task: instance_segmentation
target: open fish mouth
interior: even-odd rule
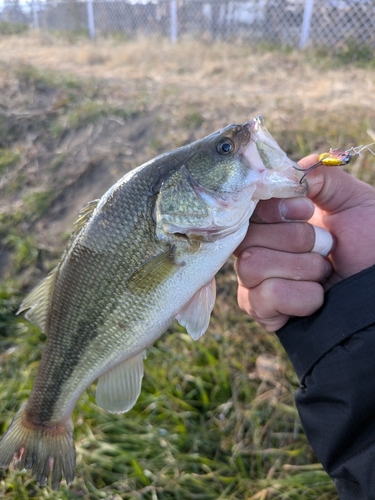
[[[250,133],[250,140],[248,145],[244,150],[243,154],[247,159],[252,169],[256,170],[260,173],[260,178],[258,186],[254,194],[254,198],[261,199],[267,199],[273,197],[285,197],[302,196],[306,194],[307,188],[307,182],[303,178],[303,172],[300,171],[297,164],[287,156],[266,128],[262,116],[258,116],[247,123]]]

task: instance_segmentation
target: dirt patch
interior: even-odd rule
[[[67,232],[76,218],[81,209],[91,200],[101,197],[109,187],[125,174],[146,160],[144,153],[150,142],[153,131],[156,127],[156,119],[154,115],[149,115],[136,117],[127,122],[116,116],[110,117],[95,124],[91,124],[78,131],[69,131],[61,142],[57,153],[64,156],[65,160],[59,167],[59,174],[70,177],[69,182],[65,182],[60,193],[53,202],[47,215],[42,218],[39,224],[39,229],[47,232],[50,237],[56,237],[63,232]]]

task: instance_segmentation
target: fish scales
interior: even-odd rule
[[[16,467],[30,469],[43,487],[51,475],[51,487],[57,490],[64,475],[69,485],[74,477],[75,455],[71,414],[79,396],[97,377],[97,404],[114,413],[127,411],[135,404],[140,391],[146,350],[176,318],[196,340],[207,328],[215,298],[215,274],[245,237],[251,216],[258,199],[276,196],[295,196],[303,194],[306,188],[299,183],[301,176],[264,127],[263,120],[259,117],[242,125],[231,125],[205,138],[156,158],[131,172],[119,181],[99,200],[88,205],[81,213],[60,264],[22,303],[20,309],[46,333],[47,339],[38,373],[28,401],[18,412],[0,442],[0,467],[7,467],[13,458]]]
[[[129,311],[134,310],[137,318],[140,311],[145,309],[145,298],[139,295],[130,297],[126,292],[126,282],[132,271],[142,262],[161,252],[165,252],[168,246],[158,243],[148,230],[152,207],[148,202],[149,192],[146,188],[155,181],[152,169],[148,169],[151,174],[137,182],[125,183],[115,188],[101,208],[100,212],[77,237],[78,241],[60,267],[59,274],[51,307],[52,313],[47,332],[46,354],[42,360],[34,391],[29,399],[27,415],[34,419],[44,421],[54,417],[55,406],[58,402],[62,408],[72,389],[79,387],[81,379],[85,379],[90,371],[92,357],[90,347],[96,352],[97,344],[94,340],[98,336],[101,348],[96,361],[107,358],[108,352],[127,344],[133,337],[126,339],[127,330],[118,326],[122,316],[120,312],[109,327],[108,320],[118,308],[128,310],[127,321],[129,325]],[[75,374],[75,379],[63,396],[64,384],[68,381],[74,370],[78,370]],[[107,319],[107,328],[106,335],[101,335],[101,327]],[[127,238],[120,236],[130,232],[137,243]],[[67,332],[71,332],[70,337],[63,334]],[[142,204],[142,194],[146,203]],[[81,299],[77,305],[76,297]]]

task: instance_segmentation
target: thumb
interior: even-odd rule
[[[339,167],[328,167],[322,166],[310,172],[307,176],[308,188],[307,196],[323,211],[328,215],[335,214],[351,208],[366,205],[370,202],[372,206],[374,203],[374,191],[371,186],[357,179],[344,171]]]
[[[310,222],[326,229],[331,233],[335,241],[335,245],[330,257],[334,270],[329,282],[330,285],[375,264],[373,249],[375,245],[375,231],[373,230],[375,217],[375,191],[373,187],[359,180],[345,172],[339,167],[327,167],[321,166],[307,175],[308,189],[308,196],[318,208]]]

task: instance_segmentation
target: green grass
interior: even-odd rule
[[[11,249],[12,253],[11,264],[13,268],[14,272],[18,272],[24,268],[31,266],[35,266],[37,261],[39,252],[38,251],[35,239],[30,235],[23,236],[23,237],[16,233],[14,234],[10,233],[4,240],[5,244]]]
[[[334,64],[338,66],[346,66],[355,64],[356,66],[363,67],[375,67],[375,56],[373,47],[369,44],[360,42],[353,37],[349,37],[344,41],[331,48],[323,47],[318,47],[314,49],[310,49],[310,56],[313,61],[319,65],[327,66],[327,63]]]
[[[135,408],[123,415],[110,415],[95,406],[95,384],[81,396],[73,415],[77,453],[76,479],[69,489],[64,483],[58,492],[39,488],[28,472],[0,471],[0,498],[7,500],[32,499],[72,500],[84,499],[201,500],[273,500],[278,499],[337,500],[332,481],[322,469],[308,444],[296,412],[293,396],[298,380],[276,338],[239,311],[236,301],[236,283],[231,263],[227,264],[217,277],[218,298],[209,330],[203,338],[195,343],[179,325],[174,325],[147,353],[142,391]],[[117,87],[108,87],[109,83],[23,66],[3,69],[13,84],[3,88],[19,88],[19,93],[8,94],[16,110],[44,110],[36,116],[26,114],[20,121],[18,113],[0,116],[0,171],[2,176],[0,222],[0,259],[7,257],[0,286],[0,434],[6,430],[15,413],[28,398],[42,353],[46,337],[37,328],[15,314],[25,295],[55,264],[63,248],[61,243],[50,242],[51,249],[40,243],[49,239],[43,226],[51,212],[58,220],[57,199],[70,193],[73,174],[81,163],[64,144],[65,136],[74,137],[82,128],[100,125],[111,113],[119,116],[132,127],[132,117],[147,115],[149,102],[158,101],[154,129],[135,129],[134,134],[145,134],[147,152],[161,152],[201,135],[204,128],[222,124],[222,116],[231,116],[233,102],[218,97],[218,104],[211,102],[202,115],[200,102],[178,107],[179,89],[176,83],[159,91],[139,85],[139,93],[131,100],[112,97],[122,95]],[[323,111],[311,108],[307,114],[284,102],[282,111],[266,117],[268,127],[283,148],[295,159],[313,151],[323,151],[331,147],[346,147],[371,142],[365,131],[375,127],[371,110],[353,104]],[[277,369],[269,381],[260,379],[256,372],[256,362],[265,354],[272,356]],[[363,153],[357,174],[366,181],[375,183],[374,156]],[[142,157],[133,137],[128,145],[135,162]],[[89,169],[78,178],[79,188],[90,173]],[[354,160],[347,168],[355,168]],[[160,95],[166,99],[159,104]]]
[[[19,153],[15,153],[8,149],[4,148],[0,148],[0,175],[8,168],[18,161],[20,157]]]
[[[94,400],[94,388],[90,388],[81,398],[74,413],[77,449],[77,478],[70,490],[63,486],[59,493],[48,492],[48,498],[106,498],[118,494],[118,498],[167,499],[232,499],[249,498],[262,490],[273,489],[280,495],[271,498],[284,498],[280,492],[290,492],[290,498],[315,498],[326,491],[334,493],[328,477],[315,467],[303,471],[303,466],[314,461],[292,405],[291,383],[295,383],[292,371],[276,385],[266,384],[259,392],[259,380],[249,380],[248,374],[254,367],[253,359],[259,351],[272,351],[274,341],[266,338],[254,348],[250,339],[255,332],[254,323],[243,317],[245,338],[215,333],[215,326],[200,342],[195,342],[179,328],[174,327],[153,347],[148,350],[142,393],[136,406],[126,415],[109,415],[96,407]],[[6,350],[2,361],[2,400],[0,404],[1,430],[5,430],[14,412],[27,397],[40,355],[41,333],[19,318],[14,326],[13,348],[8,356]],[[26,472],[9,473],[2,472],[3,479],[0,483],[1,498],[43,498],[43,493]],[[295,466],[295,482],[283,467],[284,461]],[[15,310],[13,302],[8,308]]]
[[[328,68],[344,66],[350,67],[354,65],[358,67],[369,68],[374,68],[375,64],[375,55],[373,46],[371,44],[358,40],[352,36],[350,36],[335,45],[330,46],[326,45],[313,45],[309,46],[303,50],[305,57],[309,63],[315,65],[318,69],[323,70]],[[296,49],[289,45],[278,42],[273,42],[267,43],[263,42],[251,49],[261,53],[275,52],[282,55],[289,55],[295,53]]]
[[[13,23],[5,21],[0,21],[0,35],[4,36],[11,35],[16,35],[22,33],[23,33],[29,29],[28,25],[24,23]]]

